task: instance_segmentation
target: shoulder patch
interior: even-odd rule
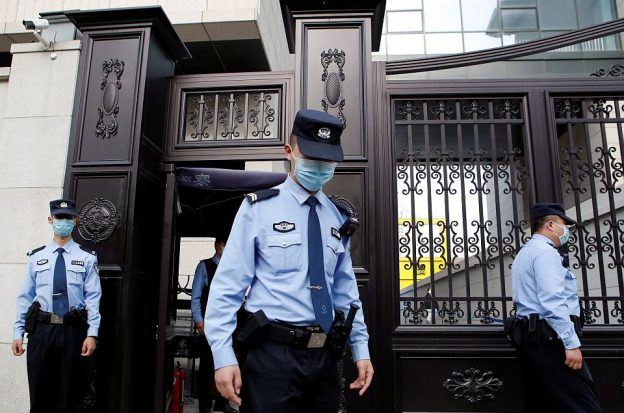
[[[81,245],[79,245],[79,248],[84,251],[95,256],[96,254],[96,252],[85,247]]]
[[[349,216],[358,219],[358,214],[353,205],[349,200],[340,197],[336,195],[332,195],[328,197],[332,203],[339,209],[339,211]]]
[[[271,188],[244,195],[250,204],[253,204],[259,201],[273,197],[279,194],[280,190],[276,188]]]
[[[44,249],[45,248],[45,244],[44,246],[39,247],[35,249],[34,249],[26,254],[27,256],[31,256],[40,251]]]

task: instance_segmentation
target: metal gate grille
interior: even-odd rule
[[[450,325],[474,324],[483,325],[499,325],[505,316],[513,311],[510,282],[510,265],[515,253],[529,236],[528,212],[530,179],[525,157],[526,126],[524,100],[519,97],[492,97],[420,98],[393,99],[392,105],[396,168],[400,301],[401,325],[435,324]]]
[[[624,143],[623,125],[624,97],[606,97],[602,96],[582,97],[555,97],[551,102],[554,115],[559,153],[564,206],[571,217],[575,217],[577,224],[569,243],[569,257],[571,268],[580,278],[579,286],[586,324],[624,324],[624,308],[623,304],[624,290],[623,268],[624,246],[624,194],[622,188],[624,181],[623,153]]]

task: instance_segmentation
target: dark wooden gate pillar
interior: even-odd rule
[[[295,110],[304,108],[322,110],[341,118],[346,125],[341,140],[346,159],[337,169],[335,179],[324,189],[327,194],[333,194],[345,199],[353,205],[360,215],[362,226],[352,239],[351,252],[361,298],[364,303],[364,312],[371,337],[370,346],[374,363],[378,352],[378,312],[376,294],[374,203],[375,199],[374,177],[375,147],[372,62],[371,51],[378,48],[385,1],[310,1],[282,0],[281,4],[290,48],[296,55],[295,90]],[[380,411],[371,401],[379,402],[381,397],[372,397],[381,387],[377,385],[363,398],[359,398],[347,389],[349,411]],[[345,363],[347,385],[354,377],[353,363]]]
[[[168,77],[174,75],[175,61],[191,57],[160,7],[130,9],[67,12],[67,16],[83,34],[80,66],[78,75],[64,194],[76,199],[80,214],[76,240],[98,253],[103,296],[101,304],[102,321],[98,359],[98,402],[102,412],[148,411],[153,397],[154,354],[158,295],[164,181],[159,170],[162,157],[164,123]]]

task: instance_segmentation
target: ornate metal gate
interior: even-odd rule
[[[569,256],[571,267],[580,277],[579,284],[582,290],[585,320],[586,324],[624,324],[624,308],[623,304],[624,290],[623,263],[624,251],[624,195],[621,190],[624,183],[624,160],[623,156],[624,142],[623,124],[624,96],[559,96],[551,99],[554,116],[553,122],[556,130],[564,204],[569,214],[577,219],[576,231],[572,235],[569,245]]]
[[[510,284],[510,266],[515,253],[529,235],[529,175],[525,153],[526,144],[525,103],[522,97],[461,96],[440,98],[402,98],[393,100],[393,135],[395,144],[400,282],[401,324],[410,325],[436,324],[449,325],[500,325],[504,317],[512,311]]]

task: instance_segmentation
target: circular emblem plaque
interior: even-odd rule
[[[112,234],[120,221],[120,217],[114,205],[109,201],[103,198],[96,198],[87,203],[81,208],[78,219],[77,227],[80,235],[84,239],[95,244],[99,243],[109,238]]]

